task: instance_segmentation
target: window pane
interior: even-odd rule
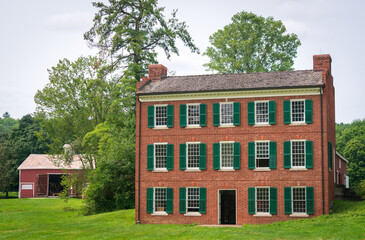
[[[268,102],[257,102],[256,105],[256,123],[268,123],[269,119],[268,112]]]
[[[227,167],[232,168],[233,166],[233,143],[221,143],[221,158],[222,164],[221,162],[222,167]]]
[[[306,205],[305,192],[305,188],[293,188],[293,212],[300,213],[305,213],[306,211]]]
[[[292,122],[304,122],[304,101],[300,100],[302,101],[292,101],[291,103],[292,109]]]
[[[188,125],[199,125],[200,123],[200,113],[199,115],[200,109],[200,105],[189,105],[187,106],[188,110]]]
[[[167,153],[166,155],[167,149],[167,145],[163,144],[165,145],[156,144],[155,147],[155,168],[166,168],[166,159]]]
[[[199,168],[199,157],[200,153],[199,148],[199,144],[187,144],[187,162],[188,168]]]
[[[190,212],[198,212],[199,210],[199,188],[188,188],[187,195],[187,211]]]
[[[301,166],[304,167],[305,165],[305,142],[303,141],[297,142],[299,141],[293,141],[291,145],[292,147],[292,166],[295,167]]]
[[[256,199],[257,212],[269,212],[269,188],[256,188],[257,192],[257,201]]]
[[[166,126],[167,122],[167,106],[155,106],[155,114],[156,122],[156,126]]]
[[[233,122],[233,104],[231,103],[225,103],[220,105],[221,115],[221,123],[224,124],[232,124]]]
[[[269,142],[256,142],[256,167],[269,167]]]
[[[166,210],[166,188],[156,188],[154,189],[155,195],[155,212],[165,212]]]

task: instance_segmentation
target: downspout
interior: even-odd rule
[[[324,179],[324,161],[323,144],[323,92],[323,88],[321,88],[320,94],[320,98],[321,116],[321,146],[322,170],[322,204],[323,216],[325,213],[325,196]]]
[[[141,147],[141,143],[140,145],[141,139],[141,103],[138,96],[137,96],[139,112],[138,116],[139,116],[138,122],[139,120],[138,127],[138,209],[137,220],[137,224],[140,224],[140,188],[140,166],[141,160],[140,162]]]

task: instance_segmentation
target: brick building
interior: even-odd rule
[[[162,65],[149,65],[149,78],[144,78],[137,85],[136,181],[136,223],[205,224],[259,224],[328,214],[334,199],[334,160],[336,155],[335,124],[335,100],[330,55],[314,55],[313,60],[313,70],[240,74],[222,74],[187,76],[167,76],[167,68]]]

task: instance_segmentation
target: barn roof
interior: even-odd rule
[[[73,162],[69,165],[64,165],[61,160],[56,158],[53,156],[45,154],[30,154],[23,162],[18,168],[19,170],[32,169],[82,169],[82,165],[81,161],[77,155],[73,156]]]
[[[265,72],[257,73],[220,74],[201,75],[181,76],[172,76],[162,77],[161,80],[152,80],[143,85],[137,90],[137,94],[141,95],[148,94],[178,93],[189,92],[214,91],[244,90],[257,89],[284,88],[319,87],[323,85],[322,71],[308,70],[299,70],[297,71]]]

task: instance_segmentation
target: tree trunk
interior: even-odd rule
[[[5,194],[5,199],[9,198],[8,197],[8,191],[6,191]]]

